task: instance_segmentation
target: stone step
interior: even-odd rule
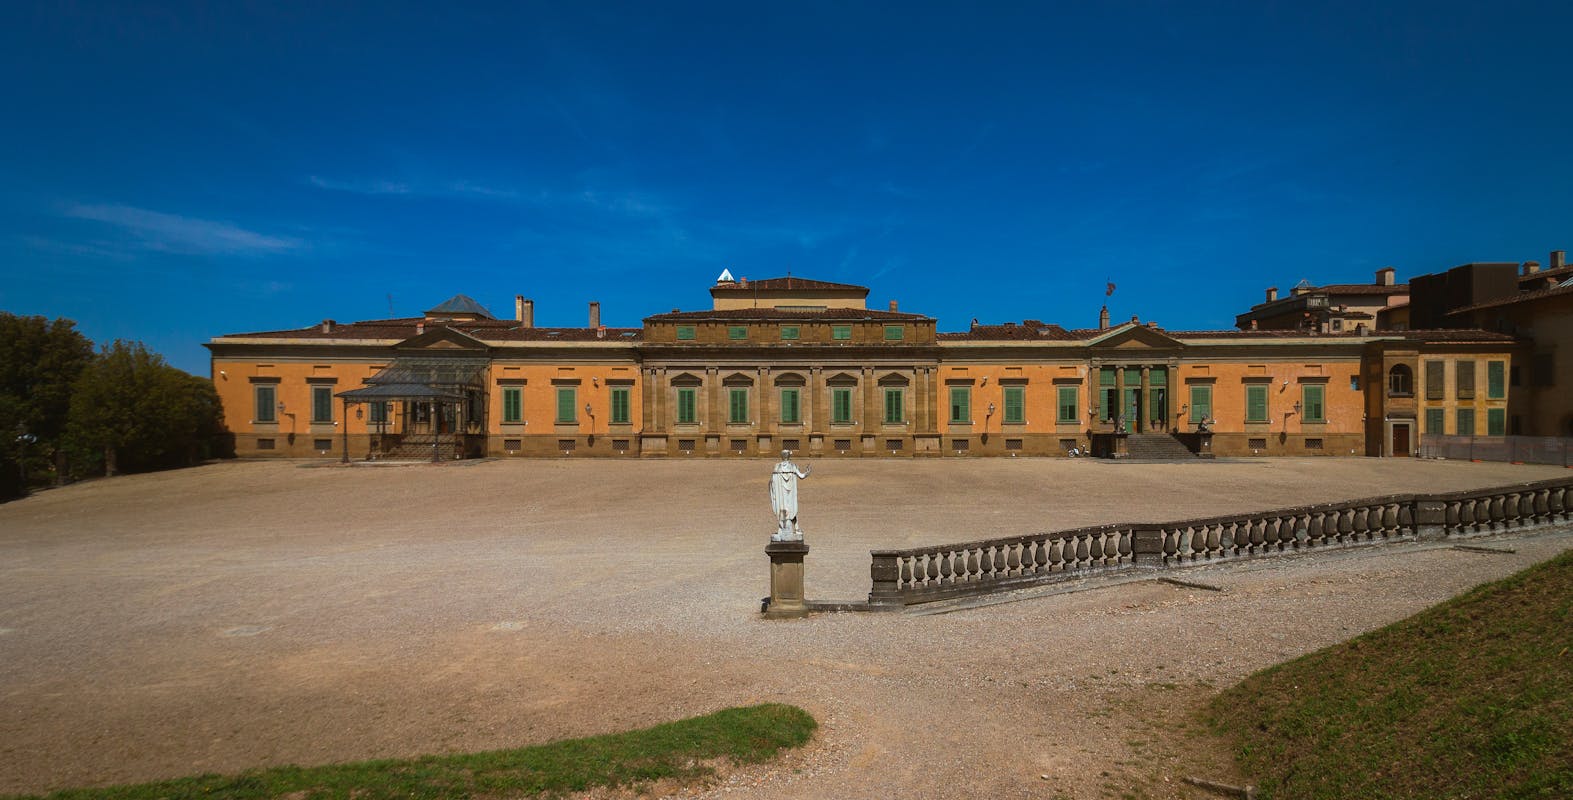
[[[1187,460],[1197,458],[1186,446],[1173,436],[1166,434],[1132,434],[1127,439],[1126,446],[1128,458],[1147,460]]]

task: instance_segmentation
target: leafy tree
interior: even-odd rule
[[[67,436],[72,446],[89,459],[100,457],[106,474],[189,465],[209,455],[213,438],[222,432],[221,407],[212,383],[172,367],[141,343],[118,340],[104,348],[76,381],[71,398]]]
[[[93,344],[67,319],[46,320],[43,316],[20,316],[0,311],[0,498],[13,496],[26,489],[15,482],[21,473],[23,451],[16,437],[26,434],[37,438],[25,448],[28,474],[41,474],[52,459],[57,476],[64,474],[63,451],[60,445],[68,417],[71,390],[82,371],[93,358]]]

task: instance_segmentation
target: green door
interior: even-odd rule
[[[1124,389],[1125,395],[1125,400],[1122,413],[1127,432],[1137,432],[1140,428],[1141,391],[1139,387],[1128,387]]]

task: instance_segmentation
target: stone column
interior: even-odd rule
[[[1115,405],[1110,415],[1114,422],[1116,433],[1119,429],[1119,421],[1125,410],[1125,387],[1124,383],[1125,371],[1124,365],[1116,365],[1112,367],[1115,371]],[[1130,421],[1126,419],[1127,430],[1130,429]]]
[[[766,546],[765,551],[770,560],[770,596],[763,615],[768,619],[778,619],[804,617],[808,615],[808,610],[804,597],[804,559],[810,548],[802,541],[772,541]]]
[[[900,577],[898,557],[892,551],[871,551],[871,590],[868,601],[870,606],[898,608],[905,604],[900,595],[899,581]]]
[[[1446,538],[1445,529],[1445,503],[1439,500],[1427,499],[1419,499],[1415,501],[1413,516],[1416,538],[1422,541],[1434,541]]]
[[[1138,400],[1138,425],[1131,430],[1135,432],[1147,433],[1149,429],[1149,421],[1153,410],[1149,405],[1151,401],[1150,366],[1142,365],[1140,375],[1140,394]]]

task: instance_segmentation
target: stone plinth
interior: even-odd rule
[[[804,558],[810,548],[801,541],[771,541],[764,550],[770,559],[770,595],[769,604],[764,613],[765,618],[773,619],[803,617],[809,613],[804,597]]]

